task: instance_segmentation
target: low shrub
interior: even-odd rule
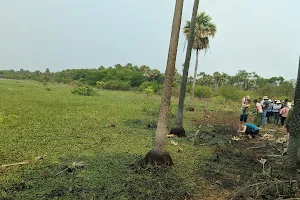
[[[146,92],[147,98],[151,95],[154,94],[154,90],[152,86],[149,86],[145,89],[144,90],[145,94]]]
[[[96,93],[93,87],[89,86],[81,86],[74,88],[71,92],[74,94],[76,94],[84,96],[92,96],[96,94]]]
[[[117,90],[123,90],[125,91],[130,90],[131,87],[129,82],[122,81],[118,80],[110,80],[106,82],[105,83],[103,86],[104,89]]]
[[[217,92],[219,93],[217,94],[222,96],[227,100],[237,100],[241,99],[242,96],[243,98],[243,92],[239,90],[234,86],[222,86],[224,87],[220,87]]]
[[[196,86],[195,89],[195,96],[201,98],[211,98],[213,96],[213,92],[211,88],[207,86]]]
[[[226,102],[226,98],[222,96],[215,96],[217,97],[213,97],[212,100],[217,103],[220,104],[225,104]]]
[[[156,93],[162,89],[163,87],[163,85],[157,82],[143,82],[140,86],[138,90],[140,91],[144,91],[147,87],[152,86],[154,90],[155,94]]]
[[[105,84],[105,82],[101,81],[97,81],[96,83],[96,87],[99,89],[103,89],[103,88]]]

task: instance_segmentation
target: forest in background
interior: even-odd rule
[[[22,69],[18,71],[12,70],[0,70],[0,78],[24,80],[35,80],[45,84],[49,82],[61,84],[72,84],[78,86],[94,86],[101,89],[120,90],[131,90],[144,91],[152,93],[160,94],[163,87],[164,78],[164,74],[157,70],[145,65],[139,66],[129,63],[125,65],[116,64],[114,67],[106,67],[102,66],[97,69],[68,69],[56,72],[51,72],[48,68],[43,72],[37,70],[33,72]],[[223,72],[215,72],[211,75],[204,72],[200,72],[197,77],[196,83],[195,96],[201,98],[219,97],[228,100],[237,100],[244,95],[250,95],[258,98],[267,94],[270,98],[279,99],[283,99],[288,98],[292,99],[294,94],[295,80],[285,80],[282,76],[267,78],[261,76],[255,72],[249,72],[245,70],[239,70],[236,74],[231,76]],[[181,81],[181,75],[176,70],[174,78],[172,94],[178,97]],[[187,92],[190,92],[193,79],[190,75],[188,80]]]

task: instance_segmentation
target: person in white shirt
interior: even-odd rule
[[[276,100],[275,103],[274,105],[273,103],[273,108],[274,120],[274,124],[277,125],[278,125],[279,119],[279,113],[282,107],[280,100]]]

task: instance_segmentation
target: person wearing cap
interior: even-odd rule
[[[255,119],[255,123],[257,126],[261,126],[262,124],[262,116],[263,112],[261,104],[259,103],[257,99],[254,99],[255,107],[257,115]]]
[[[279,113],[282,107],[280,100],[275,100],[275,104],[273,106],[274,123],[276,125],[278,125],[279,119]]]
[[[269,98],[266,96],[264,96],[263,99],[264,100],[262,106],[263,111],[262,118],[262,126],[264,126],[266,122],[266,114],[268,110],[270,102],[269,103]]]

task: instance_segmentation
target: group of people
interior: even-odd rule
[[[267,124],[273,124],[277,125],[286,126],[287,132],[289,132],[289,125],[287,122],[290,120],[286,120],[291,112],[293,104],[287,99],[282,101],[278,100],[271,100],[265,95],[260,102],[256,99],[253,100],[255,107],[254,111],[256,115],[253,125],[252,123],[247,123],[249,112],[250,114],[250,97],[246,95],[242,100],[240,120],[240,132],[246,133],[250,138],[254,138],[259,132],[259,128],[257,127],[261,127]]]

